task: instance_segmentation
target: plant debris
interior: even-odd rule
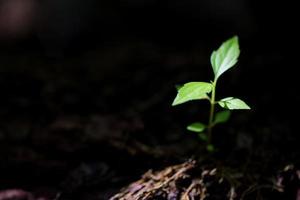
[[[223,181],[216,176],[216,169],[206,170],[202,170],[200,174],[196,167],[196,161],[190,160],[182,164],[171,166],[166,168],[161,171],[154,172],[150,170],[143,175],[141,179],[131,184],[127,187],[122,189],[122,191],[109,199],[112,200],[152,200],[156,199],[167,200],[192,200],[196,199],[203,200],[210,196],[208,187],[212,187],[215,183],[222,184]],[[233,188],[228,187],[229,200],[235,196]]]

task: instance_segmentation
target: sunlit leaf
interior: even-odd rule
[[[205,124],[198,122],[194,122],[196,123],[193,123],[188,126],[187,125],[187,130],[194,132],[195,132],[199,133],[204,131],[206,127],[206,125],[203,125]]]
[[[216,113],[215,120],[214,119],[214,124],[223,123],[229,120],[230,116],[230,114],[231,114],[229,110],[224,110],[226,111],[223,111]]]
[[[191,82],[183,85],[178,91],[177,95],[172,104],[172,106],[173,106],[184,103],[188,101],[195,100],[203,99],[207,98],[207,94],[211,92],[212,88],[212,84],[211,83],[203,82]]]
[[[226,98],[225,98],[219,101],[218,104],[222,107],[230,110],[239,109],[251,109],[245,102],[237,98],[232,97],[228,97]]]
[[[240,52],[239,47],[238,38],[239,37],[235,36],[226,41],[220,46],[218,50],[214,51],[211,56],[211,64],[214,72],[215,78],[216,79],[222,74],[226,71],[232,67],[237,63]]]

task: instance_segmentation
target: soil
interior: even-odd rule
[[[10,53],[4,54],[1,59],[0,92],[0,200],[49,200],[166,199],[269,199],[300,200],[299,171],[299,137],[296,117],[292,117],[292,113],[297,113],[297,107],[289,109],[290,100],[297,102],[299,95],[295,91],[296,79],[279,67],[285,62],[284,57],[278,58],[276,52],[265,54],[269,51],[254,52],[250,43],[244,43],[243,52],[238,66],[226,74],[219,83],[218,97],[236,96],[248,102],[253,110],[233,112],[229,123],[218,126],[213,132],[213,141],[217,150],[212,153],[207,152],[204,145],[195,135],[184,130],[187,124],[199,120],[207,120],[207,104],[203,102],[195,102],[172,108],[171,103],[176,94],[175,85],[191,81],[208,81],[212,74],[209,64],[209,49],[204,47],[177,48],[156,46],[139,41],[96,49],[74,56],[53,59],[30,52],[13,53],[13,60]],[[265,80],[271,66],[273,70],[272,75]],[[285,97],[281,98],[283,90]]]

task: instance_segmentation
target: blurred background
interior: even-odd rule
[[[217,93],[218,97],[235,96],[245,100],[252,108],[250,112],[235,112],[228,125],[221,126],[215,131],[214,142],[223,150],[217,159],[233,159],[232,166],[238,166],[237,157],[243,162],[254,154],[253,169],[258,167],[268,171],[271,167],[299,162],[297,115],[299,111],[298,60],[298,8],[289,1],[227,0],[175,0],[171,1],[155,0],[0,0],[0,189],[22,188],[50,196],[60,191],[78,192],[80,187],[98,187],[103,183],[107,183],[100,191],[103,199],[114,191],[108,184],[108,180],[115,180],[111,184],[118,188],[151,167],[158,167],[161,162],[169,162],[192,156],[198,143],[195,135],[186,133],[185,125],[198,119],[206,120],[207,106],[205,102],[196,102],[172,108],[171,104],[176,94],[175,85],[191,81],[210,81],[213,77],[209,61],[211,52],[227,39],[235,35],[239,36],[241,53],[238,65],[223,75],[220,80]],[[78,176],[87,176],[84,183]]]

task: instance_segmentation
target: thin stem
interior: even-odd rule
[[[211,139],[213,124],[214,115],[215,105],[216,88],[217,80],[215,79],[212,84],[213,85],[212,90],[210,101],[210,111],[209,115],[208,130],[208,144],[211,144]]]

